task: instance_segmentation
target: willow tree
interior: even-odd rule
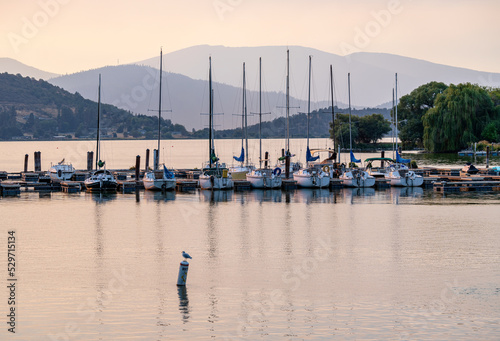
[[[497,119],[497,113],[492,100],[488,92],[483,88],[477,85],[466,83],[467,84],[451,85],[441,94],[436,97],[433,108],[429,109],[423,117],[424,135],[424,146],[428,151],[437,152],[456,151],[464,148],[474,142],[477,142],[486,126],[492,121]]]
[[[405,147],[422,147],[424,130],[422,118],[427,111],[434,106],[434,102],[437,95],[443,92],[448,86],[441,82],[430,82],[415,89],[409,94],[401,97],[398,106],[398,135],[400,139]]]

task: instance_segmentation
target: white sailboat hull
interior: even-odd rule
[[[171,190],[175,189],[176,184],[176,180],[174,179],[156,179],[144,178],[143,181],[144,188],[147,190],[154,190],[158,191],[165,190]]]
[[[316,174],[312,174],[306,171],[300,171],[293,174],[293,178],[297,183],[298,187],[311,188],[321,188],[328,187],[330,183],[330,177],[326,173]]]
[[[391,182],[391,186],[406,187],[419,187],[423,185],[423,176],[417,175],[412,171],[407,171],[402,176],[399,170],[393,170],[386,174],[385,178]]]
[[[208,189],[219,190],[232,189],[234,186],[233,180],[230,176],[226,177],[217,177],[212,175],[212,176],[202,174],[199,178],[199,184],[202,189]]]
[[[69,164],[59,164],[52,166],[49,170],[49,175],[51,179],[52,182],[58,183],[64,181],[69,181],[72,177],[75,172],[75,170],[73,166]]]
[[[338,178],[341,179],[343,184],[348,187],[362,188],[373,187],[375,184],[375,178],[364,171],[361,172],[363,173],[358,175],[351,173],[353,172],[349,171],[343,174]]]
[[[270,189],[281,188],[282,182],[282,181],[281,177],[277,176],[269,176],[266,174],[262,174],[248,173],[246,176],[247,181],[249,181],[252,187],[252,188],[263,189]]]

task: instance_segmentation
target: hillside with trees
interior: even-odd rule
[[[64,136],[68,138],[94,138],[96,134],[97,110],[97,103],[84,98],[78,93],[72,94],[43,80],[4,73],[0,75],[0,139],[4,140],[19,139],[41,139],[46,140]],[[104,137],[142,137],[153,138],[157,137],[158,120],[155,116],[136,115],[111,105],[101,104],[101,126]],[[182,126],[174,124],[169,120],[162,120],[162,136],[166,138],[175,134],[182,136],[188,136],[187,130]]]

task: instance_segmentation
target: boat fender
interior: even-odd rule
[[[60,168],[57,172],[58,177],[61,178],[62,176],[62,171]]]
[[[326,165],[322,167],[323,172],[328,173],[330,172],[330,167],[327,165]]]
[[[273,170],[273,174],[276,176],[280,176],[282,171],[281,172],[281,168],[277,167]]]
[[[214,177],[212,174],[210,177],[210,182],[213,187],[214,184]]]
[[[161,189],[163,191],[167,190],[166,189],[166,184],[162,184]]]

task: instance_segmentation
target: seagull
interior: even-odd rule
[[[192,259],[192,257],[187,253],[183,251],[182,252],[182,256],[186,259]]]

